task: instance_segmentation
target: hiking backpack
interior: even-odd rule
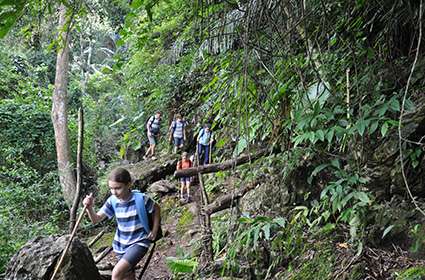
[[[149,213],[146,211],[145,202],[145,194],[141,192],[134,190],[132,192],[133,194],[135,199],[136,209],[137,214],[141,222],[143,227],[149,235],[150,231],[151,233],[151,229],[153,226],[153,213]],[[111,195],[111,204],[114,210],[114,214],[116,211],[116,204],[118,203],[118,199],[115,195]],[[154,241],[153,242],[157,241],[163,237],[163,234],[161,226],[161,220],[160,223],[156,237]]]

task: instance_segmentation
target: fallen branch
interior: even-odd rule
[[[254,189],[265,180],[264,176],[261,176],[258,178],[253,182],[244,187],[237,190],[235,192],[218,197],[214,202],[207,205],[203,210],[206,214],[210,215],[217,212],[230,208],[233,205],[235,205],[235,202],[244,196],[245,194]]]
[[[223,162],[223,163],[210,164],[201,166],[178,170],[174,173],[175,177],[188,177],[193,176],[197,174],[213,173],[215,172],[227,170],[239,165],[241,165],[245,163],[254,161],[268,154],[271,151],[267,149],[263,149],[256,153],[255,154],[243,155],[237,158]]]
[[[90,241],[90,243],[88,245],[89,249],[90,248],[103,236],[106,231],[104,228],[99,234],[94,237],[92,241]]]
[[[94,258],[95,264],[97,264],[110,253],[113,249],[110,245],[109,247],[108,247],[101,252],[103,253],[99,254],[95,259]]]

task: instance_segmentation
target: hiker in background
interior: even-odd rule
[[[175,120],[171,123],[169,130],[169,135],[170,143],[172,139],[173,141],[174,146],[173,153],[177,153],[177,150],[183,148],[183,145],[186,140],[186,135],[185,128],[186,124],[184,120],[182,118],[181,114],[176,114]]]
[[[143,158],[146,159],[150,156],[155,160],[156,159],[154,155],[155,153],[155,148],[158,142],[160,134],[161,114],[161,112],[157,111],[155,115],[150,117],[146,124],[147,131],[147,135],[149,142],[149,147],[145,154]]]
[[[113,249],[119,260],[113,269],[112,274],[112,280],[128,279],[135,280],[135,267],[147,252],[151,243],[155,241],[160,225],[160,208],[154,201],[144,194],[139,192],[131,192],[131,177],[129,172],[123,168],[116,168],[110,174],[108,178],[108,184],[112,194],[97,213],[93,210],[94,200],[92,193],[84,198],[83,203],[86,207],[90,220],[95,224],[105,219],[106,217],[110,219],[116,215],[117,228],[112,245]],[[147,212],[153,215],[153,224],[150,229]],[[140,209],[143,205],[145,209]]]
[[[184,199],[184,189],[186,186],[187,201],[190,201],[190,191],[191,177],[184,177],[180,178],[181,183],[180,196],[180,197],[183,201]],[[178,170],[182,169],[186,169],[192,167],[192,162],[188,157],[188,153],[183,151],[181,161],[178,161],[176,169]]]
[[[212,133],[210,129],[209,125],[206,124],[199,132],[197,139],[198,147],[198,159],[200,164],[202,163],[203,165],[211,163],[210,162],[210,158],[211,146],[213,139]],[[203,159],[202,161],[200,160]]]

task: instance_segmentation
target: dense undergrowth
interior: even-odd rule
[[[80,105],[84,106],[86,114],[85,160],[89,169],[100,169],[110,162],[127,158],[132,151],[142,151],[145,144],[144,127],[147,118],[156,110],[163,111],[165,127],[177,111],[183,114],[193,130],[208,122],[216,133],[214,160],[219,161],[269,146],[271,155],[249,166],[217,174],[207,179],[206,188],[211,195],[220,195],[265,174],[267,179],[229,212],[213,217],[214,257],[224,262],[218,274],[253,279],[307,279],[312,273],[325,280],[339,275],[336,248],[340,243],[354,256],[365,256],[369,247],[391,247],[392,243],[420,258],[423,254],[422,219],[407,195],[402,172],[407,174],[407,183],[422,207],[424,179],[423,137],[425,129],[423,99],[425,62],[419,34],[421,26],[419,1],[293,1],[191,2],[183,0],[150,2],[134,1],[129,7],[125,1],[115,1],[110,5],[94,0],[88,2],[89,9],[78,16],[77,27],[72,35],[76,45],[71,64],[69,94],[71,136],[76,134],[75,113]],[[2,187],[0,191],[1,218],[0,241],[5,243],[0,254],[0,267],[26,239],[36,234],[61,232],[65,207],[60,197],[54,162],[54,141],[49,116],[54,53],[48,51],[52,20],[46,19],[47,27],[40,29],[29,12],[15,27],[17,34],[6,38],[0,59],[0,72],[4,78],[0,86],[1,141]],[[29,221],[24,229],[8,217],[14,211],[14,216]],[[349,268],[351,279],[363,279],[366,272]],[[10,240],[3,226],[19,232]],[[18,53],[11,47],[16,44],[27,45]],[[411,272],[394,272],[391,277],[403,277]],[[32,202],[29,207],[18,207],[23,201]],[[194,256],[183,255],[195,266]],[[398,126],[403,139],[398,147]],[[163,142],[160,147],[164,153],[169,148]],[[49,210],[39,205],[56,205]],[[400,167],[400,156],[404,161],[404,171]]]

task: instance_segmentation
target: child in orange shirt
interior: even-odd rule
[[[186,187],[187,196],[187,200],[190,201],[190,189],[191,177],[183,177],[180,179],[181,183],[180,197],[183,201],[184,197],[184,188]],[[183,152],[182,154],[182,158],[177,164],[177,170],[184,169],[186,169],[192,167],[192,161],[188,158],[188,154],[187,152]]]

